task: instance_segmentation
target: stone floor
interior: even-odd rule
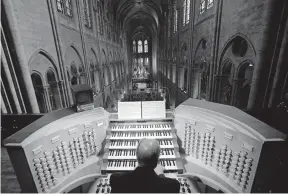
[[[21,191],[19,184],[14,171],[13,167],[11,163],[7,152],[5,148],[1,147],[1,193],[20,193]]]

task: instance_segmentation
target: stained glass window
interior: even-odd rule
[[[187,0],[184,0],[183,3],[183,26],[187,25],[186,24],[186,13],[187,7],[186,9]]]
[[[136,41],[133,41],[133,53],[136,53]]]
[[[71,0],[65,0],[65,11],[66,15],[72,17],[72,5]]]
[[[173,9],[174,7],[174,34],[178,29],[178,9],[177,11],[176,1],[175,1],[174,5]]]
[[[59,12],[63,12],[64,8],[63,10],[63,0],[57,0],[57,9]]]
[[[83,9],[84,13],[84,25],[89,28],[90,28],[92,27],[91,16],[90,8],[88,0],[83,0],[83,5],[84,11]]]
[[[191,6],[190,2],[191,4],[190,0],[187,0],[186,9],[187,7],[186,16],[186,24],[188,24],[190,20],[190,4]]]
[[[144,52],[147,53],[148,53],[148,41],[146,39],[144,42]]]
[[[200,14],[204,13],[206,5],[206,1],[205,0],[201,0],[200,9]]]
[[[142,40],[139,40],[138,43],[138,53],[143,53],[143,45]]]
[[[66,16],[72,17],[72,4],[71,0],[57,0],[57,10],[63,14],[68,15]]]
[[[149,64],[149,58],[147,58],[149,57],[145,58],[145,66],[148,66]]]
[[[213,0],[208,0],[207,5],[207,9],[211,8],[213,5]]]

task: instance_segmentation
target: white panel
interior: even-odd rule
[[[142,118],[145,119],[152,119],[157,118],[157,119],[161,118],[165,118],[166,116],[165,101],[143,101],[142,104]]]
[[[141,119],[141,102],[118,102],[118,119]]]

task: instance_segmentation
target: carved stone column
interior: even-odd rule
[[[57,89],[58,90],[60,97],[60,104],[61,108],[67,107],[66,100],[65,102],[64,89],[63,91],[64,87],[64,82],[65,81],[61,80],[59,82],[58,80]]]
[[[53,111],[52,110],[52,108],[50,100],[50,85],[45,85],[44,87],[43,85],[44,92],[44,96],[46,104],[47,110],[49,112]]]
[[[215,85],[214,89],[215,87],[214,96],[213,101],[219,103],[220,101],[221,88],[222,82],[224,78],[224,76],[220,75],[215,75]]]

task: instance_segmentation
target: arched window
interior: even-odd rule
[[[187,25],[190,21],[190,7],[191,3],[190,0],[187,0],[186,7],[187,10],[186,13],[187,11],[186,16],[186,23]]]
[[[200,14],[204,13],[206,6],[206,0],[201,0],[200,7]]]
[[[136,53],[136,41],[134,39],[133,44],[133,53]]]
[[[149,66],[149,58],[147,58],[149,57],[145,58],[145,66]]]
[[[176,0],[173,7],[174,11],[174,34],[177,30],[178,32],[178,12],[176,2],[177,2]]]
[[[143,45],[142,40],[139,40],[138,43],[138,53],[143,53]]]
[[[207,9],[211,8],[213,5],[213,0],[208,0],[207,5]]]
[[[71,17],[72,17],[72,5],[71,0],[57,0],[57,8],[58,12],[60,12],[65,15]]]
[[[101,2],[100,0],[97,0],[97,12],[96,17],[97,15],[98,30],[100,34],[103,34],[104,25],[103,24],[103,13],[102,9]]]
[[[138,66],[143,66],[143,58],[139,58],[138,61]]]
[[[147,53],[148,53],[148,41],[146,39],[144,42],[144,52]]]
[[[84,25],[89,28],[93,27],[92,26],[91,17],[91,12],[89,2],[88,0],[83,0],[83,5],[84,11],[83,9],[84,13]]]
[[[47,99],[46,97],[45,99],[45,93],[44,91],[42,79],[40,75],[36,73],[32,73],[31,77],[35,93],[39,108],[39,109],[41,113],[45,113],[49,112],[48,104]]]
[[[187,12],[186,14],[187,8],[186,10],[187,0],[184,0],[183,3],[183,26],[187,25],[186,24],[186,16]]]
[[[72,76],[76,76],[77,78],[78,72],[76,66],[74,62],[72,62],[71,67],[71,72]]]

